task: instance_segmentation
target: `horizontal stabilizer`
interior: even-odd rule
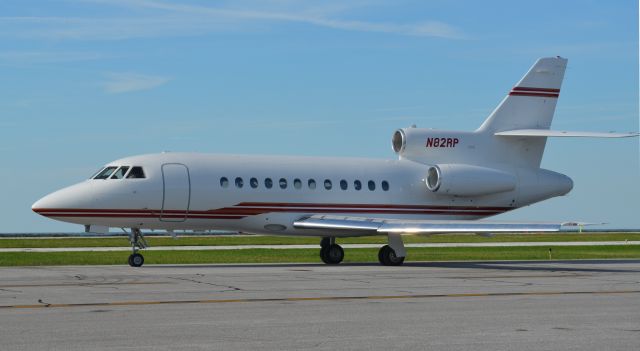
[[[510,233],[555,232],[559,231],[565,226],[575,226],[577,222],[550,223],[496,222],[469,220],[397,220],[374,218],[321,215],[314,215],[294,222],[294,227],[299,228],[327,230],[335,230],[359,232],[363,234],[386,234],[390,233],[409,234],[432,234],[455,233],[473,233],[477,234],[488,233]]]
[[[572,131],[559,131],[543,129],[520,129],[516,130],[511,130],[498,132],[494,135],[501,136],[547,137],[584,137],[607,138],[619,138],[640,136],[640,133],[634,132],[621,133],[607,132],[594,132]]]

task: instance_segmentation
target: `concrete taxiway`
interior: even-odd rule
[[[372,264],[355,264],[332,266],[309,264],[245,265],[150,265],[137,269],[126,266],[29,267],[0,268],[0,350],[120,350],[136,348],[158,350],[260,349],[265,350],[407,349],[412,350],[640,350],[640,260],[598,261],[409,263],[401,267],[385,267]]]
[[[406,244],[405,247],[412,248],[433,248],[456,247],[542,247],[569,246],[615,246],[640,245],[640,241],[574,241],[570,242],[501,242],[479,243],[418,243]],[[148,247],[144,250],[155,251],[184,251],[203,250],[207,251],[214,250],[270,249],[317,249],[318,245],[220,245],[216,246],[164,246]],[[0,248],[0,253],[5,252],[108,252],[131,251],[131,247],[61,247],[59,248]],[[361,248],[379,248],[381,244],[342,244],[341,246],[346,249]]]

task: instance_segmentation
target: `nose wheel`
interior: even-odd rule
[[[128,261],[129,265],[133,267],[141,267],[144,263],[144,258],[141,254],[137,253],[136,253],[129,255]]]
[[[131,267],[141,267],[144,263],[144,258],[142,254],[138,253],[138,249],[143,249],[149,247],[140,229],[136,228],[132,228],[131,233],[129,233],[129,240],[131,244],[132,250],[132,254],[128,257],[128,262]]]

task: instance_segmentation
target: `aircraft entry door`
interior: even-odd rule
[[[189,170],[185,165],[176,163],[162,164],[163,186],[163,195],[162,210],[160,218],[161,221],[182,222],[186,220],[190,202],[190,181]]]

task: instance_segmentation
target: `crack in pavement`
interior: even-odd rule
[[[221,290],[221,292],[228,291],[243,291],[245,290],[234,286],[228,285],[211,283],[189,278],[173,277],[169,277],[167,278],[178,280],[192,282],[192,283],[208,285],[220,288],[226,288],[225,290]],[[200,275],[203,276],[204,278],[204,275]]]

